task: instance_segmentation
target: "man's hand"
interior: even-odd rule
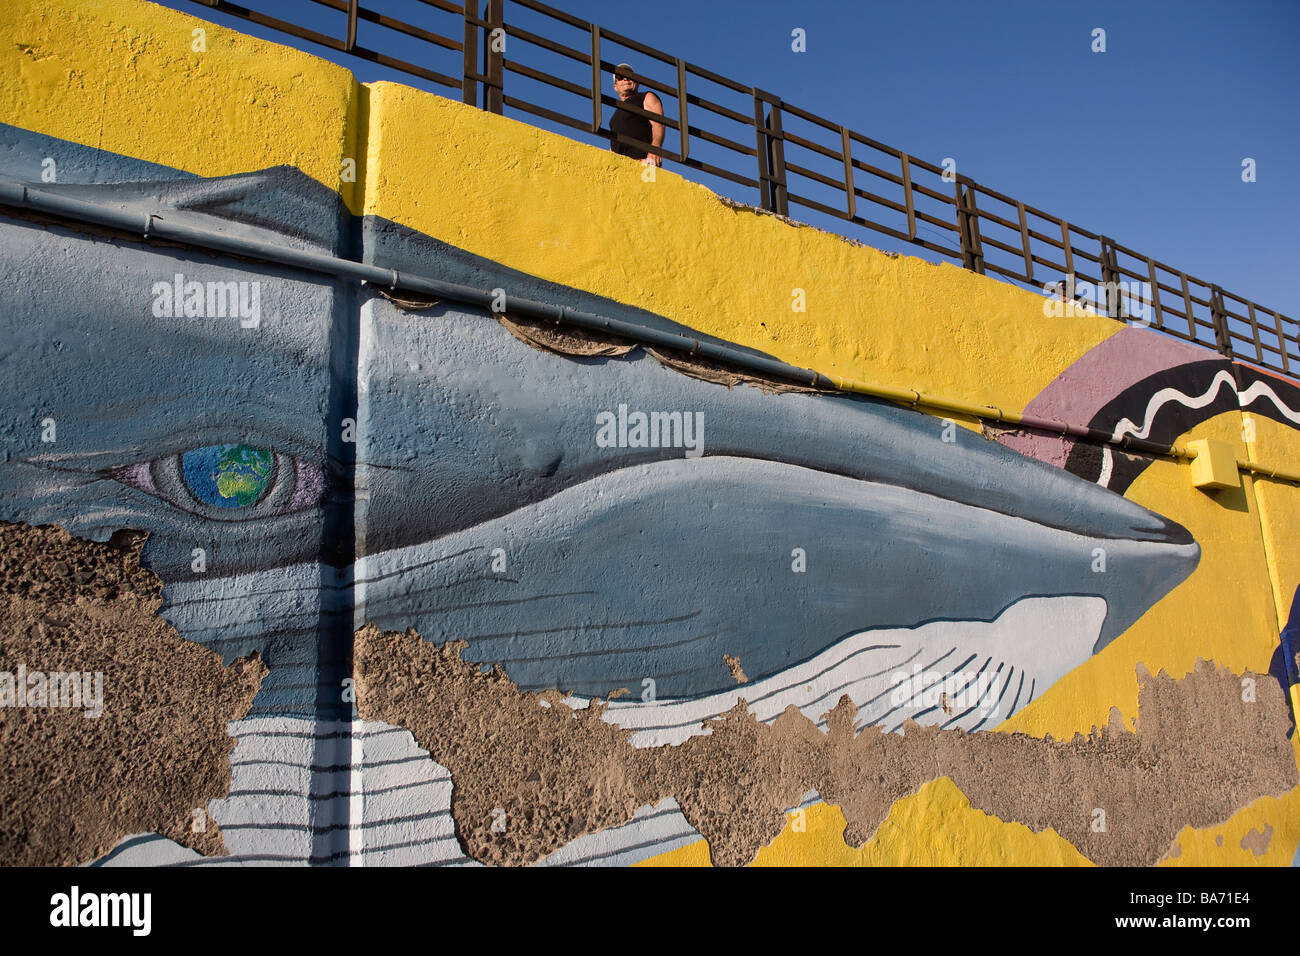
[[[642,164],[647,165],[652,165],[658,167],[662,167],[662,157],[657,154],[650,154],[641,160]]]

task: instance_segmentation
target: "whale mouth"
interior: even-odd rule
[[[693,699],[613,700],[607,703],[601,719],[634,732],[631,741],[637,748],[679,744],[694,735],[710,732],[703,723],[732,709],[741,698],[758,721],[771,722],[791,705],[824,730],[827,712],[845,695],[856,705],[858,723],[898,732],[906,720],[970,732],[993,726],[1024,707],[1062,675],[1059,661],[1089,654],[1105,621],[1105,601],[1092,595],[1022,598],[992,621],[933,621],[910,628],[869,629],[846,637],[813,658],[780,673],[724,692]],[[1042,646],[1025,648],[1019,634],[1052,632],[1057,655],[1044,654]],[[565,702],[574,708],[586,706],[590,700],[570,696]]]

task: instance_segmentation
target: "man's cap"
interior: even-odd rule
[[[616,76],[622,76],[631,78],[631,74],[635,73],[634,67],[627,63],[620,63],[614,68],[613,73]]]

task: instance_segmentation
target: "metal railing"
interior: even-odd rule
[[[463,102],[500,115],[510,109],[583,134],[611,137],[602,119],[607,105],[653,119],[667,127],[661,148],[620,135],[617,140],[706,175],[757,191],[760,207],[787,217],[793,205],[957,260],[964,268],[1040,291],[1069,280],[1059,295],[1067,309],[1076,299],[1124,322],[1133,318],[1177,338],[1213,348],[1223,356],[1300,378],[1300,322],[978,183],[781,100],[769,92],[730,79],[534,0],[487,0],[480,16],[473,1],[414,0],[430,23],[414,25],[375,10],[392,0],[304,0],[336,12],[337,37],[225,0],[187,1],[459,92]],[[632,77],[662,98],[664,115],[648,112],[602,92],[603,81],[616,64],[602,57],[613,46],[650,59],[652,69]],[[528,64],[516,54],[520,48],[546,58],[568,77]],[[418,63],[362,43],[364,31],[391,49],[411,49]],[[437,19],[450,36],[429,29]],[[542,90],[551,106],[535,101]]]

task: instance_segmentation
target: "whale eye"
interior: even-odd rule
[[[216,520],[239,521],[279,516],[318,505],[324,495],[326,484],[323,467],[285,453],[249,444],[226,443],[200,446],[119,469],[112,476],[123,483],[155,496],[187,512]]]
[[[242,508],[254,506],[265,497],[274,484],[276,465],[275,455],[271,451],[246,445],[209,445],[187,451],[181,455],[181,474],[186,490],[202,503],[220,508]]]

